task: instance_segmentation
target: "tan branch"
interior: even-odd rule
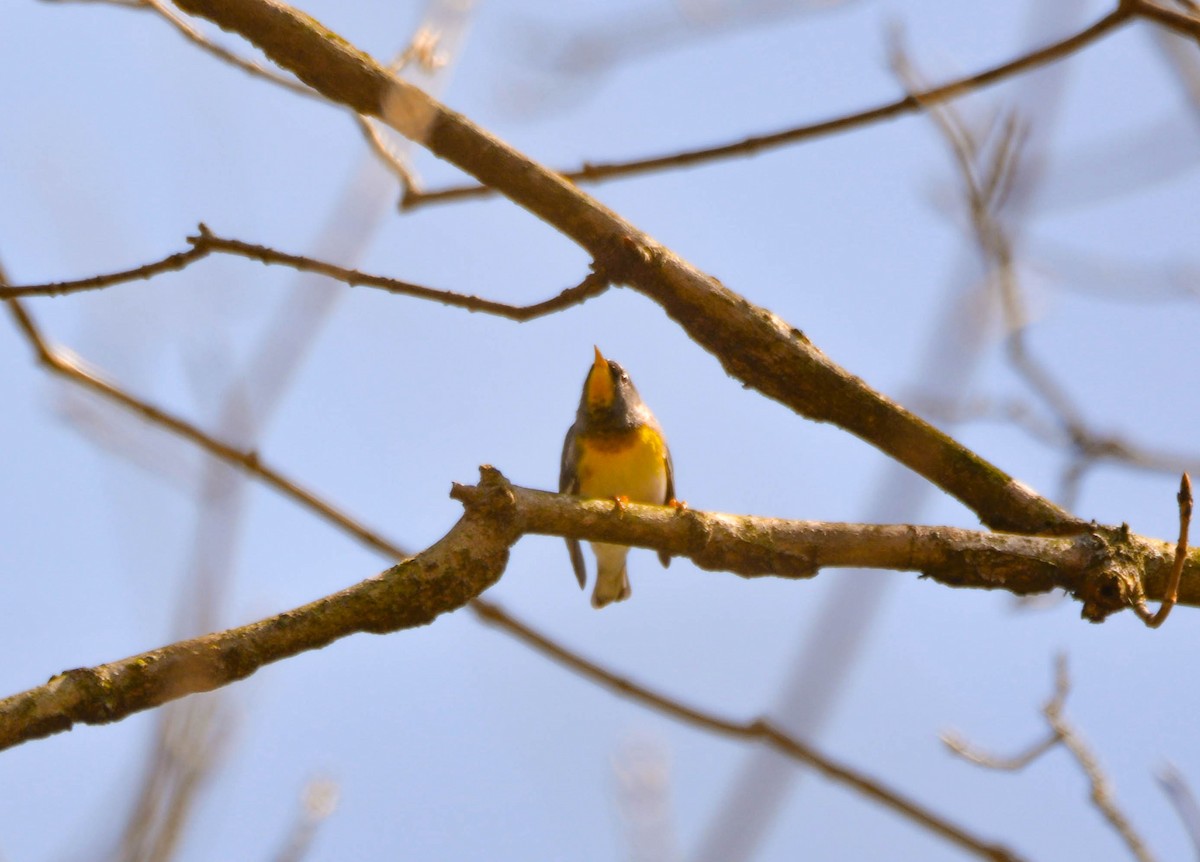
[[[441,614],[461,607],[497,580],[507,563],[508,549],[517,536],[509,533],[506,519],[492,517],[488,511],[503,503],[504,488],[495,484],[495,494],[478,494],[458,523],[437,544],[378,575],[332,595],[255,623],[184,641],[101,666],[65,671],[44,685],[0,701],[0,749],[67,730],[77,723],[105,724],[193,693],[209,691],[247,677],[263,665],[329,644],[357,632],[385,633],[426,625]]]
[[[1122,5],[1130,7],[1136,15],[1155,22],[1181,35],[1190,37],[1200,43],[1200,15],[1193,4],[1186,4],[1187,12],[1181,12],[1165,8],[1152,0],[1125,0]]]
[[[1180,525],[1173,566],[1166,586],[1161,605],[1157,612],[1151,613],[1143,601],[1134,605],[1135,612],[1148,627],[1157,628],[1163,624],[1178,600],[1179,587],[1188,555],[1188,537],[1190,522],[1193,510],[1193,497],[1189,475],[1185,472],[1182,476],[1177,498]]]
[[[1118,8],[1077,33],[993,67],[872,108],[821,121],[718,145],[688,150],[629,161],[603,163],[587,162],[579,169],[559,172],[561,176],[574,182],[593,183],[657,171],[683,168],[729,158],[755,155],[764,151],[816,138],[848,131],[926,109],[930,105],[954,99],[1000,82],[1010,77],[1065,58],[1107,35],[1131,19],[1134,11]],[[485,196],[495,193],[497,189],[482,185],[466,185],[426,191],[406,193],[401,204],[406,208]]]
[[[191,248],[185,251],[170,254],[158,260],[131,268],[73,280],[24,285],[12,285],[0,280],[0,298],[9,300],[33,297],[58,296],[91,291],[151,278],[164,273],[181,270],[213,253],[212,249],[193,242]]]
[[[512,632],[524,643],[583,677],[597,683],[618,695],[672,717],[681,722],[715,734],[744,741],[765,743],[789,759],[813,768],[829,780],[845,785],[984,859],[1013,860],[1017,858],[1006,848],[985,842],[884,784],[830,758],[764,719],[742,722],[691,706],[623,676],[617,675],[578,655],[560,651],[536,632],[526,629]],[[485,621],[510,626],[501,618],[493,618],[490,611],[481,611],[480,615]],[[489,605],[499,615],[504,614],[497,606]]]
[[[161,259],[133,268],[75,280],[26,285],[0,285],[0,299],[65,295],[99,289],[148,278],[165,272],[180,270],[214,253],[238,256],[266,264],[287,266],[300,271],[320,274],[348,285],[376,288],[390,293],[424,299],[474,312],[487,313],[523,322],[579,304],[606,291],[612,283],[597,266],[579,283],[545,300],[526,306],[518,306],[452,291],[432,288],[393,278],[369,274],[304,256],[285,253],[268,247],[217,236],[201,223],[197,234],[187,238],[192,247],[187,251],[170,254]]]
[[[1058,439],[1072,450],[1073,462],[1065,473],[1065,487],[1073,488],[1085,471],[1102,459],[1151,469],[1172,464],[1142,447],[1091,429],[1063,384],[1058,381],[1049,366],[1037,360],[1028,347],[1028,316],[1017,274],[1013,242],[1001,216],[1004,198],[1020,164],[1018,122],[1010,115],[993,153],[987,154],[953,105],[932,105],[928,114],[945,140],[960,174],[974,238],[986,270],[1000,298],[1008,332],[1006,343],[1008,357],[1018,375],[1036,393],[1056,419]],[[920,77],[898,42],[892,48],[892,66],[910,91],[920,90]],[[1186,550],[1187,519],[1191,511],[1190,485],[1185,474],[1179,497],[1181,524],[1176,570],[1181,573]],[[1152,615],[1141,602],[1134,605],[1134,610],[1150,628],[1161,626],[1175,601],[1169,587],[1160,610]],[[1183,517],[1185,490],[1187,498],[1187,518]],[[1019,421],[1023,418],[1014,412],[1010,417]],[[1179,468],[1176,460],[1172,472]]]
[[[166,0],[142,0],[134,7],[156,12],[180,33],[189,42],[213,56],[251,75],[263,78],[300,96],[325,101],[322,97],[312,89],[262,66],[258,63],[240,56],[234,52],[211,41],[189,21],[179,15],[167,5]]]
[[[982,589],[1002,589],[1022,596],[1062,588],[1082,601],[1084,617],[1095,621],[1134,605],[1144,594],[1161,596],[1176,560],[1169,543],[1094,525],[1088,533],[1067,537],[1039,537],[971,531],[960,528],[797,521],[686,510],[630,503],[618,508],[611,501],[584,500],[511,485],[516,532],[569,537],[650,548],[689,558],[700,568],[745,576],[812,577],[823,568],[870,568],[916,572],[945,586]],[[1187,558],[1180,590],[1180,602],[1200,605],[1200,559]],[[469,486],[456,486],[451,496],[469,503],[479,491]]]
[[[729,374],[814,421],[831,422],[859,436],[922,475],[968,506],[988,526],[1009,531],[1066,534],[1086,529],[1086,524],[1011,477],[832,362],[799,331],[764,309],[755,306],[690,265],[560,177],[538,165],[408,83],[307,16],[280,3],[263,0],[176,0],[177,6],[245,36],[278,63],[317,90],[363,114],[377,116],[410,139],[493,186],[588,250],[607,277],[626,283],[656,302],[701,346],[716,355]]]
[[[33,702],[59,704],[48,711],[30,710],[26,694],[0,703],[0,747],[67,728],[72,721],[102,722],[244,677],[261,665],[359,631],[384,632],[426,623],[440,613],[462,605],[501,574],[508,547],[524,534],[541,534],[648,547],[691,558],[700,568],[728,570],[745,576],[768,575],[803,579],[826,567],[870,567],[913,571],[950,586],[1037,592],[1057,588],[1068,589],[1085,602],[1085,614],[1102,614],[1128,607],[1140,589],[1140,579],[1166,581],[1160,570],[1171,567],[1169,545],[1135,536],[1096,532],[1074,537],[1033,537],[984,533],[956,528],[799,522],[626,503],[618,509],[611,501],[587,500],[510,485],[495,469],[484,467],[479,486],[454,485],[451,495],[468,509],[459,525],[434,548],[397,566],[384,575],[299,610],[217,636],[202,638],[100,669],[58,678]],[[1181,600],[1200,603],[1200,560],[1188,561]],[[139,676],[161,672],[186,676],[179,687]],[[139,677],[113,694],[113,673]],[[527,629],[507,619],[508,629],[527,640]],[[462,553],[466,574],[456,575],[455,554]],[[477,612],[495,623],[492,607],[483,605]],[[30,725],[44,729],[17,734],[12,727]],[[102,705],[85,707],[83,701],[97,696]],[[404,609],[391,606],[401,597]],[[246,639],[239,648],[235,634]]]
[[[969,849],[977,846],[982,857],[999,860],[1014,859],[1004,848],[986,844],[951,823],[868,778],[834,762],[761,722],[755,722],[743,738],[763,737],[789,756],[818,767],[832,780],[845,782],[899,813]],[[539,633],[498,606],[478,597],[468,604],[479,618],[591,681],[609,687],[620,678]],[[275,481],[294,488],[295,483],[264,468],[257,457],[243,453],[119,389],[106,384],[96,390],[121,405],[205,448],[209,453],[247,469],[251,475],[275,485]],[[293,500],[343,528],[368,545],[396,559],[408,555],[398,547],[378,537],[314,495],[289,495]],[[8,301],[21,328],[49,368],[63,372],[70,381],[92,388],[97,376],[79,373],[75,364],[57,364],[58,353],[48,346],[17,299]],[[620,682],[619,691],[681,720],[700,714],[660,695],[642,696],[647,690],[628,682]],[[5,705],[25,697],[25,713],[36,712],[28,703],[40,696],[29,692],[0,703],[0,741],[5,733]],[[14,733],[24,730],[14,717]],[[47,687],[43,687],[48,699],[52,696]],[[179,696],[190,692],[182,688]],[[0,285],[5,280],[0,271]]]
[[[1070,752],[1088,780],[1092,802],[1108,824],[1117,832],[1135,858],[1142,862],[1153,862],[1154,857],[1116,802],[1110,781],[1090,748],[1077,731],[1065,718],[1065,704],[1070,688],[1070,680],[1065,656],[1060,656],[1056,664],[1055,691],[1042,710],[1051,733],[1050,739],[1035,744],[1023,754],[1008,758],[978,753],[956,737],[944,735],[943,740],[953,752],[985,768],[1020,769],[1032,762],[1039,756],[1060,744]]]
[[[118,404],[134,413],[190,442],[211,455],[239,468],[353,536],[365,544],[393,559],[398,559],[408,554],[372,531],[328,505],[314,494],[266,463],[254,451],[244,451],[205,432],[193,423],[131,395],[91,370],[68,352],[51,346],[43,337],[32,317],[17,300],[8,300],[7,305],[19,329],[31,344],[39,361],[54,374],[64,377]]]
[[[452,495],[465,502],[467,513],[434,547],[346,590],[260,622],[185,641],[102,666],[68,671],[55,677],[47,684],[0,701],[0,749],[69,729],[76,723],[104,724],[189,694],[211,690],[246,677],[262,666],[358,632],[384,633],[426,624],[440,614],[460,607],[500,577],[507,560],[508,549],[518,537],[512,527],[524,521],[522,497],[533,492],[542,502],[558,500],[570,508],[581,506],[577,500],[513,488],[494,470],[484,469],[480,486],[456,488]],[[791,758],[814,767],[829,779],[848,786],[985,859],[1015,860],[1007,849],[984,842],[927,809],[865,775],[827,757],[762,720],[741,724],[682,704],[614,674],[562,648],[512,618],[499,607],[477,599],[475,607],[479,615],[581,675],[684,722],[729,737],[764,741]],[[641,519],[638,512],[617,517],[617,523]],[[592,534],[581,526],[581,536]]]

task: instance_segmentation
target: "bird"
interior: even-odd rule
[[[628,501],[682,507],[675,499],[672,459],[661,426],[641,398],[627,372],[620,364],[604,357],[598,347],[585,379],[575,421],[566,434],[562,453],[559,492],[586,497],[614,499],[618,507]],[[590,604],[597,609],[628,598],[631,593],[626,564],[629,547],[592,541],[591,546],[597,562],[596,581]],[[586,568],[579,540],[567,538],[567,544],[573,569],[581,589],[586,587]],[[670,555],[660,550],[658,555],[663,567],[669,566]]]

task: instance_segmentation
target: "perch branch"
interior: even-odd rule
[[[244,678],[266,664],[321,647],[356,632],[386,633],[426,625],[443,613],[460,608],[501,577],[515,535],[504,535],[505,520],[491,517],[488,510],[503,502],[504,488],[497,486],[493,495],[479,494],[447,535],[429,549],[345,590],[255,623],[180,642],[105,665],[65,671],[42,686],[0,700],[0,750],[30,740],[65,731],[77,723],[105,724],[193,693],[208,691]]]
[[[999,861],[1016,859],[1003,848],[984,842],[918,804],[756,721],[746,733],[733,734],[748,739],[763,737],[788,756],[817,767],[832,780],[847,783],[884,805],[968,849],[976,848],[982,857]],[[48,685],[0,702],[0,748],[7,732],[13,744],[70,727],[73,721],[89,721],[95,710],[69,696],[61,699],[52,681]],[[468,604],[479,618],[591,681],[610,687],[620,678],[536,632],[498,606],[477,597]],[[259,462],[180,420],[171,422],[164,412],[108,385],[97,391],[150,420],[201,445],[212,454],[248,468],[256,478],[267,479]],[[293,500],[349,531],[361,541],[395,559],[407,555],[399,547],[386,543],[317,497],[293,496]],[[74,364],[55,365],[58,354],[47,345],[17,300],[9,300],[19,325],[44,361],[78,384],[91,387],[95,376],[77,374]],[[618,687],[623,693],[680,720],[703,714],[624,680]],[[78,680],[107,679],[109,670],[119,675],[145,657],[135,657],[133,663],[119,662],[101,669],[71,671]],[[143,691],[168,688],[178,697],[199,690],[193,686],[164,683],[141,686]],[[116,720],[120,717],[107,705],[102,712],[106,720]],[[126,714],[148,706],[125,702]],[[175,664],[162,664],[168,674],[177,673]],[[323,604],[311,605],[316,613],[325,613]],[[128,688],[124,681],[108,688]],[[720,725],[708,729],[721,733]]]

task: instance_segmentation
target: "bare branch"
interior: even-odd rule
[[[588,500],[513,486],[493,468],[483,467],[479,486],[455,485],[450,495],[464,504],[467,513],[440,543],[382,574],[332,596],[258,623],[184,642],[95,669],[66,672],[40,688],[0,701],[0,748],[68,729],[75,722],[104,723],[191,693],[209,690],[245,677],[260,666],[356,632],[388,632],[428,623],[441,613],[462,606],[502,574],[510,545],[530,533],[648,547],[691,558],[701,568],[726,570],[747,576],[811,577],[821,567],[874,567],[915,571],[949,586],[1008,589],[1019,594],[1066,587],[1084,602],[1084,615],[1093,620],[1128,606],[1140,594],[1141,580],[1162,583],[1169,550],[1163,543],[1127,534],[1095,532],[1074,537],[1035,537],[974,532],[955,528],[796,522],[627,503],[616,509],[611,501]],[[491,605],[477,602],[475,612],[527,640],[528,629],[509,617],[498,621]],[[1182,590],[1184,601],[1200,602],[1200,561],[1189,571]],[[545,651],[561,659],[566,650],[556,647]]]
[[[213,253],[213,249],[193,243],[191,248],[185,251],[170,254],[159,260],[128,269],[112,272],[75,280],[28,285],[11,285],[0,281],[0,299],[10,300],[30,297],[66,295],[100,289],[150,278],[168,272],[181,270]]]
[[[1118,7],[1088,27],[1068,37],[993,67],[882,105],[831,119],[746,138],[739,141],[623,162],[586,162],[580,169],[560,171],[559,175],[573,182],[592,183],[657,171],[681,168],[729,158],[755,155],[761,152],[811,139],[844,132],[923,110],[929,105],[957,98],[1040,66],[1066,58],[1128,22],[1134,12]],[[498,189],[483,185],[467,185],[405,194],[401,206],[407,209],[425,205],[486,196],[495,193]]]
[[[219,698],[213,696],[168,704],[158,716],[151,753],[145,773],[138,783],[134,804],[123,829],[117,848],[110,857],[115,862],[159,862],[176,858],[188,821],[196,811],[203,784],[211,778],[229,743],[229,712]]]
[[[493,483],[496,494],[477,494],[458,523],[437,544],[375,576],[334,594],[255,623],[180,642],[105,665],[65,671],[42,686],[0,700],[0,750],[70,729],[74,724],[106,724],[188,695],[211,690],[244,678],[266,664],[321,647],[359,631],[380,634],[426,625],[443,613],[460,608],[501,577],[515,534],[509,532],[511,524],[488,513],[506,503],[503,483]]]
[[[47,343],[30,315],[17,300],[8,300],[8,307],[18,327],[29,341],[41,363],[52,372],[85,387],[185,439],[212,455],[243,470],[304,507],[392,559],[397,559],[408,555],[357,522],[344,515],[290,478],[266,463],[253,451],[243,451],[208,434],[192,423],[132,396],[89,369],[73,355]]]
[[[214,253],[220,253],[243,257],[270,265],[284,265],[300,271],[317,273],[352,286],[371,287],[395,294],[420,298],[471,311],[492,314],[520,322],[525,322],[581,303],[604,292],[611,286],[611,280],[596,266],[581,282],[546,300],[526,306],[517,306],[457,292],[432,288],[393,278],[369,274],[311,258],[278,251],[268,247],[217,236],[201,223],[197,234],[187,238],[192,248],[134,268],[70,281],[11,286],[0,285],[0,299],[63,295],[109,287],[151,277],[165,272],[180,270]]]
[[[1027,342],[1028,323],[1017,277],[1013,244],[1001,217],[1001,205],[1019,166],[1018,123],[1011,115],[1004,124],[1004,130],[990,159],[952,105],[930,106],[929,115],[947,142],[962,180],[975,241],[999,296],[1008,327],[1007,351],[1013,367],[1053,414],[1059,428],[1048,433],[1046,427],[1031,420],[1029,410],[1009,410],[1009,417],[1043,440],[1056,437],[1071,450],[1072,457],[1062,476],[1062,497],[1073,501],[1084,474],[1101,460],[1152,469],[1177,470],[1180,460],[1090,429],[1078,407],[1047,367],[1033,357]],[[897,42],[892,51],[893,67],[911,90],[920,89],[921,83],[912,65]],[[1132,607],[1148,626],[1156,627],[1164,621],[1173,603],[1169,589],[1158,613],[1152,615],[1140,601]],[[1176,568],[1182,573],[1182,558],[1186,553],[1186,538],[1184,534]],[[1181,489],[1180,503],[1182,516],[1183,498]],[[1190,516],[1190,488],[1187,507]]]
[[[999,757],[981,753],[967,745],[960,737],[943,734],[943,740],[953,753],[985,768],[1002,769],[1020,769],[1034,761],[1041,755],[1060,744],[1070,752],[1084,773],[1089,783],[1091,800],[1103,817],[1122,839],[1132,854],[1141,862],[1153,862],[1154,858],[1145,843],[1116,803],[1110,781],[1092,751],[1076,730],[1064,717],[1065,703],[1071,685],[1065,655],[1060,655],[1056,663],[1056,684],[1054,693],[1042,710],[1051,732],[1050,738],[1032,745],[1026,752],[1012,757]]]
[[[1189,475],[1185,472],[1182,476],[1177,498],[1180,524],[1174,562],[1161,605],[1157,612],[1151,613],[1143,602],[1134,605],[1134,610],[1148,628],[1157,628],[1163,624],[1177,601],[1179,585],[1187,558],[1189,526],[1193,508],[1193,498]]]
[[[986,859],[998,860],[1016,860],[1016,856],[1006,848],[985,842],[878,781],[826,756],[763,719],[741,722],[683,703],[626,677],[615,674],[580,656],[560,651],[534,631],[527,629],[513,631],[506,622],[506,627],[525,643],[581,676],[599,684],[616,694],[668,715],[681,722],[722,736],[767,744],[786,757],[813,768],[827,779],[847,786],[968,851]],[[494,622],[488,611],[481,610],[480,615],[486,622]],[[489,603],[488,608],[500,609]]]
[[[1188,783],[1176,767],[1168,763],[1156,775],[1157,780],[1175,809],[1188,835],[1196,855],[1200,858],[1200,807]]]
[[[251,75],[263,78],[298,95],[324,102],[326,101],[318,92],[292,79],[284,76],[211,41],[190,22],[172,9],[162,0],[140,0],[135,8],[152,9],[169,23],[192,44],[219,59]]]
[[[1168,9],[1151,0],[1122,0],[1122,6],[1130,8],[1135,15],[1155,22],[1181,35],[1188,36],[1200,42],[1200,16],[1196,12],[1194,4],[1187,4],[1188,12],[1180,12]]]
[[[697,270],[570,183],[526,157],[408,83],[397,79],[371,58],[283,3],[260,0],[176,0],[176,5],[247,37],[279,64],[315,88],[359,112],[374,115],[415,142],[493,186],[582,246],[613,280],[623,282],[659,304],[697,344],[714,354],[733,377],[815,421],[836,423],[924,476],[975,511],[983,522],[998,530],[1071,533],[1086,528],[1086,524],[1018,482],[828,359],[796,329]],[[1115,12],[1112,27],[1130,13]]]
[[[1095,622],[1130,606],[1144,595],[1162,596],[1174,562],[1173,548],[1164,541],[1136,536],[1124,528],[1091,527],[1089,533],[1062,537],[1040,537],[914,525],[854,524],[787,520],[696,511],[628,503],[617,509],[610,500],[584,500],[510,485],[519,532],[559,536],[650,548],[689,558],[701,569],[732,572],[746,577],[767,576],[808,579],[824,568],[846,567],[914,571],[945,586],[1003,590],[1023,595],[1064,588],[1083,603],[1082,616]],[[1181,603],[1200,604],[1200,559],[1186,561],[1179,594]],[[471,486],[456,486],[451,496],[467,501],[477,493]]]
[[[1114,797],[1111,784],[1099,762],[1086,743],[1064,717],[1065,700],[1069,685],[1066,655],[1059,657],[1057,665],[1057,683],[1060,694],[1054,698],[1044,711],[1047,720],[1086,775],[1091,789],[1091,799],[1104,818],[1120,836],[1134,856],[1141,862],[1153,862],[1153,856],[1128,819],[1118,806]]]
[[[186,695],[215,688],[249,676],[259,667],[357,632],[383,633],[426,624],[442,613],[460,607],[499,577],[507,560],[507,549],[518,538],[511,525],[529,520],[521,498],[530,493],[571,509],[602,505],[511,487],[496,471],[484,469],[480,486],[454,489],[468,511],[449,533],[432,548],[376,576],[331,596],[253,624],[178,643],[110,664],[60,673],[47,684],[0,701],[0,749],[69,729],[75,723],[103,724]],[[870,778],[828,758],[762,720],[741,724],[685,705],[611,673],[547,640],[489,602],[475,601],[477,614],[581,675],[681,721],[725,736],[766,742],[789,757],[812,766],[828,778],[847,785],[982,858],[1011,861],[1015,857],[1004,848],[982,842],[951,823]],[[629,505],[614,523],[642,520],[638,510],[671,509]],[[600,532],[580,530],[585,537]]]
[[[201,224],[199,234],[187,239],[202,248],[243,257],[266,264],[285,265],[301,271],[318,273],[350,285],[377,288],[390,293],[434,301],[449,306],[495,315],[520,322],[524,322],[574,306],[602,293],[610,287],[611,281],[601,268],[594,265],[592,271],[579,283],[546,300],[526,306],[518,306],[451,291],[435,289],[391,278],[371,275],[302,256],[284,253],[262,246],[216,236]]]
[[[1009,756],[995,755],[973,747],[964,737],[952,732],[945,732],[941,738],[943,743],[955,754],[961,758],[981,767],[998,771],[1020,771],[1059,743],[1060,739],[1056,732],[1041,741],[1033,743],[1025,750]]]
[[[839,766],[761,722],[755,722],[753,734],[769,740],[790,756],[818,765],[824,762],[829,768],[821,770],[833,779],[849,781],[852,785],[870,788],[867,795],[966,847],[979,845],[985,858],[1000,860],[1014,859],[1005,849],[984,844],[946,821],[864,777]],[[61,706],[52,687],[60,676],[44,687],[0,701],[0,747],[67,729],[76,721],[87,721],[96,709],[78,694],[75,702]],[[469,605],[478,617],[594,682],[618,678],[533,630],[498,606],[476,597]],[[99,391],[126,407],[202,446],[211,453],[237,464],[252,464],[259,467],[250,474],[266,481],[272,473],[264,472],[258,459],[243,455],[233,448],[105,383]],[[400,549],[375,536],[316,497],[292,495],[292,499],[339,525],[361,540],[395,558],[406,555]],[[46,364],[53,370],[61,370],[55,362],[58,354],[46,344],[17,300],[8,300],[19,324]],[[140,667],[146,656],[162,653],[156,652],[91,671],[81,670],[67,673],[91,682],[90,674],[104,672],[101,677],[111,690],[122,690],[122,685],[112,684],[107,671],[120,675]],[[201,689],[167,680],[159,682],[158,689],[169,689],[175,698]],[[91,387],[100,378],[73,373],[74,365],[67,364],[62,371],[74,382]],[[204,683],[210,688],[242,678],[253,671],[256,666],[238,668],[238,675]],[[110,705],[104,705],[96,721],[111,721],[121,718]],[[164,648],[173,655],[207,639],[198,639]],[[249,632],[253,626],[225,633],[224,642],[234,644],[242,631]],[[255,625],[261,626],[291,618],[307,609],[301,609]],[[480,496],[480,489],[459,489],[481,504],[487,495]],[[127,705],[123,714],[155,705],[137,700],[135,705]],[[36,725],[30,713],[64,711],[68,714],[43,715]],[[679,705],[665,712],[677,718],[689,709]],[[316,615],[327,613],[318,602],[305,608],[317,608]],[[499,475],[485,474],[485,480],[505,481]],[[164,662],[168,675],[176,672],[170,662]],[[671,704],[665,697],[658,696],[655,703]],[[11,734],[14,741],[5,743],[5,734]],[[291,481],[276,476],[288,485],[295,486]],[[183,433],[183,428],[191,428],[191,433]],[[804,759],[811,756],[819,759],[815,761]],[[345,625],[354,626],[352,618]],[[333,600],[351,591],[344,591]],[[352,628],[343,633],[360,630]],[[213,635],[209,639],[224,637]]]
[[[338,785],[333,780],[326,778],[315,778],[308,782],[303,791],[300,814],[285,843],[275,857],[274,862],[301,862],[307,855],[319,827],[337,808],[339,793]]]

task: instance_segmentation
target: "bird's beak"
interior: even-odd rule
[[[605,409],[611,405],[615,396],[613,382],[608,363],[597,347],[595,347],[595,361],[589,372],[587,383],[587,398],[588,406],[593,409]]]

